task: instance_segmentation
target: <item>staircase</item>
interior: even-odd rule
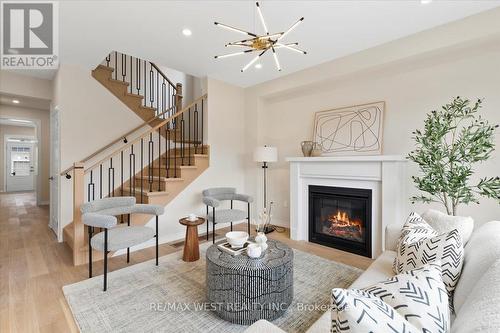
[[[62,173],[64,175],[72,171],[73,191],[73,222],[64,228],[64,240],[72,250],[74,265],[85,264],[88,259],[87,233],[81,221],[80,205],[99,198],[121,196],[135,196],[138,203],[151,203],[165,206],[180,193],[209,166],[209,148],[204,142],[204,119],[206,119],[206,105],[207,95],[201,96],[182,108],[182,85],[172,83],[157,66],[150,62],[113,51],[92,72],[92,76],[145,122],[142,125],[118,138]],[[152,216],[133,214],[131,225],[145,225]],[[94,261],[102,259],[102,253],[93,252]],[[108,148],[118,146],[112,153],[105,154]],[[126,217],[120,217],[119,222],[126,222]],[[127,137],[135,137],[130,143]]]

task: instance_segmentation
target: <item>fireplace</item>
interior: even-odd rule
[[[336,187],[320,186],[309,185],[309,241],[368,257],[371,257],[371,243],[372,189],[367,189]]]

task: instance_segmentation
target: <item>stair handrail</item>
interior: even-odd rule
[[[168,113],[172,111],[177,107],[173,106],[156,116],[155,116],[139,125],[126,133],[120,136],[116,139],[112,141],[105,146],[99,149],[86,157],[79,162],[84,163],[108,149],[119,142],[123,140],[143,127],[149,124],[155,120]],[[71,166],[66,169],[60,173],[60,176],[64,176],[74,169],[74,166]]]
[[[160,69],[156,64],[150,61],[151,66],[153,66],[166,81],[169,82],[170,85],[175,89],[177,89],[175,84],[172,83]]]
[[[84,174],[91,170],[108,160],[112,157],[118,154],[122,151],[124,151],[133,145],[139,142],[140,140],[153,133],[174,119],[178,117],[187,111],[196,104],[200,101],[208,97],[208,94],[204,94],[190,103],[181,110],[177,112],[173,115],[167,118],[160,123],[132,141],[128,143],[124,146],[107,155],[103,158],[89,167],[84,169]]]

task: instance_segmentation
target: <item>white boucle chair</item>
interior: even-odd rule
[[[130,247],[136,245],[140,244],[152,238],[156,238],[156,265],[158,265],[158,216],[164,214],[164,207],[158,205],[142,204],[136,204],[136,197],[113,197],[101,199],[86,203],[81,206],[82,218],[83,223],[88,226],[89,252],[89,278],[92,278],[92,253],[91,249],[99,250],[104,252],[104,285],[103,290],[107,291],[107,255],[109,251],[115,251],[127,248],[127,263],[130,259]],[[131,213],[156,215],[155,231],[149,227],[141,226],[130,226],[130,215]],[[117,226],[117,215],[128,215],[127,226],[121,227]],[[104,229],[104,231],[94,235],[93,234],[95,227]]]
[[[220,187],[214,188],[207,189],[202,191],[203,198],[203,202],[206,206],[207,212],[207,241],[209,238],[209,222],[213,222],[213,229],[212,240],[215,244],[215,234],[216,224],[221,223],[230,223],[231,232],[233,229],[233,222],[235,222],[247,219],[247,226],[249,236],[250,234],[250,205],[253,201],[252,197],[248,195],[236,193],[236,189],[231,187]],[[233,202],[234,200],[247,203],[247,212],[242,210],[233,208]],[[220,206],[222,201],[230,201],[230,209],[215,209]],[[209,212],[209,207],[212,207],[212,212]]]

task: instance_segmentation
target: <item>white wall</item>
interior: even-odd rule
[[[422,127],[426,113],[450,101],[455,96],[485,99],[482,115],[493,123],[500,124],[500,64],[500,35],[490,30],[491,35],[483,36],[470,40],[470,34],[461,42],[454,40],[455,44],[442,49],[438,44],[434,50],[428,48],[431,41],[440,40],[444,46],[450,39],[445,37],[454,31],[453,27],[440,28],[435,31],[425,32],[304,71],[251,88],[246,91],[246,120],[249,125],[246,129],[248,153],[257,145],[277,145],[281,160],[271,166],[269,174],[270,182],[268,199],[276,202],[274,214],[275,222],[287,226],[289,219],[289,172],[284,157],[301,155],[300,141],[312,139],[314,112],[323,110],[381,100],[386,100],[383,153],[405,155],[415,147],[410,135],[413,130]],[[479,224],[492,219],[498,219],[500,215],[500,206],[496,200],[482,199],[480,205],[460,206],[458,214],[471,215]],[[500,130],[495,140],[497,149],[490,160],[474,169],[479,176],[498,176],[500,159]],[[248,176],[246,181],[247,189],[261,200],[261,175],[247,158]],[[426,49],[426,53],[405,53],[398,59],[393,56],[417,41]],[[417,173],[417,166],[409,162],[409,176]],[[411,208],[420,211],[427,209],[428,205],[418,204]],[[412,181],[408,179],[407,184],[412,194],[416,193]],[[463,22],[458,22],[456,31],[464,30]],[[442,36],[438,35],[438,30],[447,32]]]
[[[54,80],[54,92],[53,105],[59,109],[60,121],[60,137],[61,171],[67,168],[116,139],[121,135],[134,128],[143,122],[140,118],[96,80],[91,75],[87,69],[74,65],[61,65]],[[72,182],[61,176],[60,182],[61,186],[61,225],[64,226],[72,221],[73,198],[72,193]]]

